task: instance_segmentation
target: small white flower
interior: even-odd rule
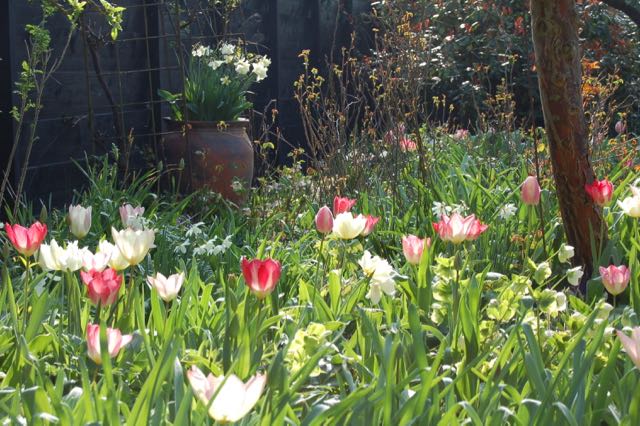
[[[204,226],[204,222],[199,222],[194,224],[186,231],[185,236],[188,238],[201,236],[204,233],[201,229],[202,226]]]
[[[224,61],[220,60],[212,60],[208,62],[208,66],[212,69],[215,70],[219,68],[223,63],[224,65]]]
[[[242,60],[237,61],[235,66],[235,70],[238,74],[243,75],[247,75],[250,71],[251,66],[249,62],[244,59],[240,59]]]
[[[267,77],[268,66],[261,62],[258,62],[253,64],[253,72],[256,77],[256,81],[259,82],[263,80]]]
[[[223,43],[220,49],[221,54],[225,56],[232,55],[234,54],[235,50],[235,46],[232,44],[227,43]]]
[[[573,286],[575,286],[579,285],[580,280],[584,274],[584,273],[581,266],[571,268],[567,270],[567,279],[569,283]]]
[[[453,208],[443,203],[438,201],[434,201],[433,203],[432,212],[438,219],[442,216],[449,216],[453,209]]]
[[[500,219],[507,220],[514,216],[517,211],[517,207],[513,204],[512,203],[508,203],[503,206],[499,209],[498,216]]]
[[[220,79],[220,80],[223,85],[229,85],[231,82],[230,78],[227,76],[225,76]]]
[[[574,247],[570,245],[564,244],[563,244],[560,249],[558,253],[558,258],[561,263],[566,263],[574,256],[575,252]]]

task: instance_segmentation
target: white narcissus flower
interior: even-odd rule
[[[217,69],[224,64],[224,61],[220,60],[213,60],[209,62],[208,65],[211,69],[215,70]]]
[[[225,56],[233,55],[235,51],[235,47],[233,44],[227,43],[223,43],[220,49],[220,53]]]
[[[560,249],[558,253],[558,260],[562,263],[567,263],[574,255],[575,254],[575,250],[573,246],[567,244],[563,244]]]
[[[215,420],[221,423],[236,422],[248,414],[258,401],[261,396],[267,381],[266,374],[255,374],[245,384],[236,376],[232,374],[227,377],[221,376],[217,377],[210,374],[206,376],[196,365],[187,371],[187,376],[194,393],[208,409],[209,415]]]
[[[514,216],[517,211],[517,207],[513,204],[511,203],[507,203],[500,208],[498,213],[498,217],[504,220],[507,220]]]
[[[390,296],[395,295],[395,284],[394,277],[396,274],[391,265],[386,260],[376,256],[372,256],[370,252],[365,250],[364,254],[358,262],[364,272],[370,279],[370,289],[366,297],[370,299],[372,303],[377,305],[381,298],[383,292]]]
[[[87,235],[91,226],[92,207],[85,208],[80,205],[70,206],[68,216],[69,220],[70,232],[76,237],[81,239]]]
[[[571,268],[567,270],[567,279],[569,283],[573,286],[575,286],[579,285],[580,280],[584,274],[584,273],[581,266]]]
[[[54,239],[48,244],[41,244],[38,256],[38,262],[43,269],[49,271],[66,271],[73,272],[78,270],[82,267],[84,255],[88,249],[78,247],[78,241],[71,242],[63,249]]]
[[[263,61],[261,61],[253,64],[253,72],[256,77],[256,81],[259,82],[263,80],[267,77],[269,64]]]
[[[354,217],[352,213],[348,212],[338,214],[334,219],[333,226],[333,233],[341,239],[352,239],[358,237],[364,230],[367,224],[367,219],[361,215]]]
[[[109,242],[109,241],[104,240],[99,243],[98,248],[96,255],[100,254],[108,257],[108,266],[117,271],[123,270],[130,266],[128,261],[123,256],[120,250],[116,245]]]
[[[235,70],[238,74],[243,75],[249,74],[251,65],[246,59],[241,59],[236,62],[235,66]]]
[[[184,273],[175,274],[165,277],[162,273],[158,272],[155,277],[151,276],[146,277],[149,285],[156,289],[159,295],[165,302],[169,302],[176,298],[180,290],[184,280]]]
[[[143,260],[151,248],[154,248],[155,230],[136,230],[129,228],[119,231],[112,227],[112,238],[125,259],[127,260],[130,265],[137,265]]]

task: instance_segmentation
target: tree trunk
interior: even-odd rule
[[[546,131],[550,150],[557,195],[564,227],[568,241],[575,249],[574,264],[583,266],[585,272],[581,285],[583,292],[593,271],[592,237],[598,251],[606,239],[606,229],[599,209],[585,191],[585,183],[594,181],[594,173],[589,160],[588,139],[588,130],[584,114],[581,87],[581,54],[578,37],[578,20],[574,0],[531,0],[532,27],[538,77]]]

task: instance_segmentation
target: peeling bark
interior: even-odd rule
[[[580,287],[583,291],[593,271],[593,259],[591,243],[593,237],[598,251],[606,239],[606,229],[599,209],[584,190],[585,184],[594,180],[594,172],[589,160],[588,139],[588,128],[584,114],[581,89],[581,54],[578,36],[578,21],[574,0],[531,0],[532,27],[538,77],[546,131],[550,150],[557,195],[564,227],[569,244],[575,247],[574,264],[584,266],[585,273]]]

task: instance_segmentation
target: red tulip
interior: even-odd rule
[[[100,303],[103,306],[113,304],[117,299],[122,280],[122,276],[117,274],[115,270],[111,268],[108,268],[103,271],[91,270],[87,272],[83,271],[79,272],[83,281],[87,287],[89,297],[94,304]]]
[[[585,184],[585,190],[595,203],[601,206],[603,206],[607,204],[611,201],[613,193],[613,187],[612,183],[606,179],[599,181],[595,180],[590,184]]]
[[[369,235],[373,231],[375,226],[378,222],[380,219],[379,217],[375,217],[370,215],[359,215],[366,219],[366,224],[364,229],[361,233],[360,235],[365,236]]]
[[[341,213],[348,212],[350,211],[357,201],[356,199],[350,199],[345,197],[341,197],[335,196],[333,204],[333,211],[334,217]]]
[[[609,293],[615,296],[623,292],[626,288],[630,280],[630,270],[624,265],[618,267],[614,265],[610,265],[608,268],[600,267],[599,269],[603,284]]]
[[[422,239],[414,235],[402,236],[402,241],[403,253],[406,259],[410,264],[417,265],[419,264],[425,248],[429,248],[431,244],[431,239],[429,238]]]
[[[326,234],[332,232],[334,218],[332,212],[327,206],[323,206],[323,207],[319,209],[315,217],[315,221],[316,229],[321,233]]]
[[[433,223],[433,227],[443,241],[450,241],[455,244],[456,244],[469,240],[476,240],[488,227],[488,225],[482,224],[473,214],[465,218],[456,212],[449,217],[445,215],[442,216],[440,221],[436,223]]]
[[[260,260],[254,259],[250,261],[243,257],[241,261],[241,268],[246,284],[255,295],[260,299],[264,298],[274,290],[281,273],[281,266],[278,261],[271,259]]]
[[[6,223],[5,226],[8,237],[18,252],[26,257],[33,255],[38,250],[44,239],[47,233],[47,226],[37,221],[28,228],[26,228],[18,224],[12,225]]]
[[[538,183],[537,177],[533,176],[528,176],[525,180],[522,185],[521,196],[523,202],[528,205],[535,205],[539,204],[540,199],[541,189]]]

